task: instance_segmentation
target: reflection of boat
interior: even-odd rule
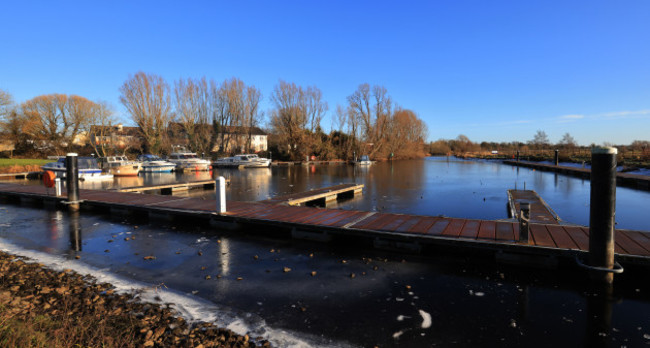
[[[355,162],[353,163],[356,165],[371,165],[372,163],[372,161],[370,161],[369,156],[365,155],[363,155]]]
[[[77,162],[78,170],[80,179],[106,179],[114,177],[109,174],[103,174],[101,169],[100,169],[96,158],[92,157],[78,157]],[[43,171],[51,171],[55,173],[58,178],[66,178],[66,158],[61,158],[56,162],[48,163],[42,166]]]
[[[260,168],[269,167],[271,164],[271,160],[266,158],[261,158],[256,154],[243,154],[232,157],[223,158],[219,159],[211,164],[215,167],[238,167],[242,166],[245,168]]]
[[[141,167],[139,162],[127,160],[129,159],[125,156],[109,156],[98,159],[102,169],[107,173],[116,176],[137,176],[139,171]]]
[[[183,147],[177,146],[176,151],[170,154],[166,161],[168,161],[175,164],[177,170],[188,170],[205,171],[210,170],[210,161],[199,158],[196,153],[191,152]]]
[[[140,167],[142,167],[141,172],[148,173],[152,173],[171,172],[175,168],[176,164],[166,161],[159,157],[151,154],[145,154],[138,156],[138,160],[142,162]]]

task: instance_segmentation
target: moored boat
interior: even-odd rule
[[[187,170],[192,171],[209,171],[211,167],[211,163],[210,161],[199,158],[196,153],[194,153],[182,147],[176,147],[176,151],[170,154],[166,161],[176,164],[175,170],[183,171]]]
[[[93,157],[78,157],[77,162],[79,174],[79,178],[84,180],[91,179],[110,179],[114,175],[103,173],[98,164],[97,159]],[[58,161],[45,164],[40,168],[44,171],[50,171],[55,173],[58,178],[66,178],[66,158],[60,158]]]
[[[146,173],[157,173],[172,172],[177,164],[166,161],[159,157],[155,155],[149,154],[144,154],[137,157],[140,162],[141,160],[141,172]]]
[[[371,165],[372,163],[372,162],[367,155],[362,155],[358,160],[353,163],[356,165],[360,165],[364,166]]]
[[[99,163],[101,168],[107,173],[116,176],[137,176],[139,172],[141,167],[140,163],[135,161],[131,161],[125,156],[107,156],[99,159]]]
[[[271,160],[266,158],[261,158],[256,154],[242,154],[231,157],[222,158],[212,163],[213,167],[234,167],[255,168],[260,168],[269,167],[271,164]]]

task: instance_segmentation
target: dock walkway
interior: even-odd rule
[[[339,185],[302,192],[274,197],[268,200],[261,201],[262,203],[291,205],[291,206],[304,204],[314,202],[321,201],[325,203],[333,201],[342,196],[347,196],[352,197],[362,192],[364,185],[362,184],[341,184]]]
[[[193,188],[214,189],[215,187],[215,180],[209,179],[211,180],[207,180],[184,182],[180,182],[169,184],[162,184],[150,185],[138,186],[126,187],[114,189],[111,191],[122,192],[131,192],[140,193],[148,191],[154,191],[159,190],[161,194],[166,195],[172,194],[175,191],[181,190],[186,191]],[[226,182],[228,185],[231,181],[227,178]]]
[[[129,214],[138,213],[167,218],[181,217],[204,218],[217,226],[235,228],[243,226],[261,226],[278,228],[290,232],[293,237],[325,241],[336,238],[372,241],[374,247],[412,250],[435,253],[431,247],[480,250],[503,254],[545,258],[576,257],[589,250],[589,229],[585,227],[550,224],[530,224],[530,245],[518,244],[519,224],[514,222],[481,220],[330,209],[251,202],[227,201],[228,211],[222,214],[215,213],[215,201],[196,198],[150,195],[112,191],[80,190],[79,197],[83,200],[82,208],[107,209],[112,212]],[[650,267],[650,233],[618,229],[615,233],[615,249],[617,260],[622,263],[634,263]],[[21,201],[34,202],[52,201],[61,203],[66,197],[54,197],[51,188],[48,193],[43,186],[32,186],[13,184],[0,184],[0,198],[17,198]],[[272,228],[264,228],[262,233],[272,233]]]
[[[507,193],[508,196],[509,212],[510,217],[517,218],[520,214],[520,207],[521,203],[530,203],[530,223],[549,224],[558,224],[561,220],[560,218],[546,202],[533,190],[508,190]]]
[[[515,166],[525,167],[539,170],[556,172],[589,179],[590,178],[591,170],[587,168],[581,168],[577,167],[565,166],[551,164],[526,161],[504,160],[503,163]],[[650,189],[650,176],[620,172],[617,172],[617,184],[627,186],[638,188]]]

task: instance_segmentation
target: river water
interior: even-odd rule
[[[489,258],[444,253],[426,258],[372,250],[359,250],[353,245],[333,245],[244,236],[194,224],[147,223],[136,218],[128,220],[104,215],[82,213],[78,218],[66,212],[0,203],[0,248],[24,254],[49,264],[81,265],[92,268],[95,275],[109,274],[128,282],[141,282],[181,294],[189,301],[206,301],[214,306],[197,317],[213,318],[242,332],[250,331],[270,339],[278,346],[401,346],[408,347],[443,346],[621,346],[633,347],[650,344],[650,289],[644,280],[648,270],[629,266],[622,275],[617,275],[613,295],[606,295],[594,287],[577,267],[550,270],[502,265]],[[272,196],[342,183],[364,183],[364,195],[328,207],[487,219],[506,219],[506,189],[518,187],[536,190],[564,221],[587,225],[589,210],[589,181],[490,162],[429,158],[425,160],[373,164],[369,169],[346,165],[275,167],[268,169],[224,170],[214,173],[149,176],[109,182],[83,182],[82,187],[136,186],[143,183],[206,178],[220,174],[229,178],[228,199],[259,200]],[[650,193],[618,187],[617,192],[617,227],[650,231],[645,215]],[[190,191],[184,194],[212,199],[212,191]],[[156,256],[156,260],[143,260],[148,255]]]

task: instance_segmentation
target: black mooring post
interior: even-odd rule
[[[516,152],[516,161],[519,162],[520,155],[520,151],[518,149]]]
[[[68,204],[69,210],[76,211],[79,209],[79,202],[78,168],[78,155],[75,153],[68,153],[66,156],[66,181],[68,200]]]
[[[617,149],[612,147],[592,148],[591,188],[590,207],[589,261],[591,266],[610,269],[614,269],[614,236],[616,193],[616,181]],[[592,279],[609,283],[613,283],[613,272],[593,271]]]
[[[558,166],[559,164],[559,150],[556,149],[555,152],[555,166]]]

